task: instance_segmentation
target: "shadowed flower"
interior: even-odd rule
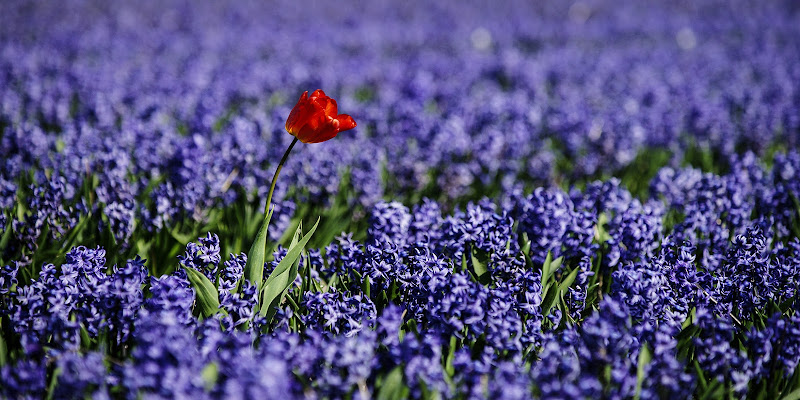
[[[292,110],[287,120],[285,127],[288,132],[304,143],[319,143],[333,138],[340,132],[356,127],[356,123],[352,117],[346,114],[338,114],[337,104],[335,100],[327,96],[322,90],[318,89],[309,96],[307,91],[303,93],[299,100]]]

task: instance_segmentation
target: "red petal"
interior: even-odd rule
[[[328,102],[327,103],[323,108],[325,109],[325,114],[328,116],[334,117],[337,115],[338,109],[337,103],[334,99],[330,98],[327,98]]]
[[[338,111],[337,104],[335,100],[327,96],[323,91],[318,89],[312,95],[311,99],[317,103],[321,108],[325,110],[325,114],[332,117],[337,115]]]
[[[301,96],[296,104],[291,111],[288,117],[285,125],[285,129],[292,134],[296,134],[305,123],[309,115],[313,112],[313,108],[308,100],[308,91],[305,91]]]
[[[352,129],[357,126],[355,121],[350,115],[344,114],[339,114],[336,118],[339,122],[339,132],[344,131]]]
[[[322,110],[315,106],[308,105],[309,112],[305,114],[303,119],[298,122],[294,130],[287,130],[301,141],[306,143],[316,135],[316,132],[322,128],[327,120],[327,118]]]
[[[334,120],[330,120],[322,126],[319,127],[314,134],[309,137],[307,143],[317,143],[329,140],[336,136],[338,132],[338,124],[335,123]]]
[[[312,100],[314,98],[322,97],[325,98],[329,97],[324,93],[324,91],[320,89],[318,89],[314,91],[311,96]]]
[[[310,115],[312,115],[314,111],[313,107],[306,103],[298,103],[292,110],[286,122],[285,127],[287,131],[293,134],[297,133],[301,127],[305,125]]]

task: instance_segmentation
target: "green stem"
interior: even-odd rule
[[[276,184],[278,176],[290,153],[295,144],[297,143],[298,139],[296,136],[287,149],[280,161],[273,177],[269,191],[265,208],[265,218],[269,211],[273,194]]]

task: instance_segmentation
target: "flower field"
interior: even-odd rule
[[[374,1],[322,2],[69,0],[0,2],[0,398],[383,399],[800,399],[800,28],[800,8],[794,0],[692,1]]]

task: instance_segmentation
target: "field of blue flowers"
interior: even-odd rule
[[[142,0],[136,1],[0,1],[0,398],[461,399],[729,399],[800,399],[800,24],[800,7],[794,0],[692,1],[397,1],[299,2]],[[262,221],[272,174],[293,137],[283,127],[300,93],[323,88],[359,125],[322,144],[297,144],[275,189],[262,281],[246,280],[247,255]],[[284,269],[293,273],[270,302],[263,290]],[[290,250],[319,218],[319,224],[295,263]]]

